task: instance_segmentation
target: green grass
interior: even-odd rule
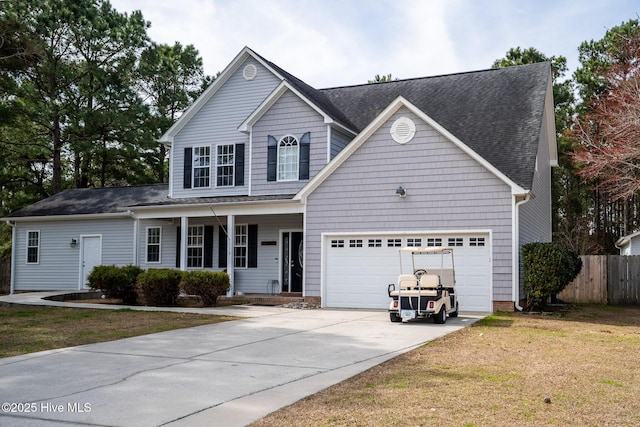
[[[153,333],[227,321],[237,319],[232,317],[184,313],[138,311],[129,309],[112,310],[51,307],[0,307],[0,357],[6,357],[46,350],[114,340]]]

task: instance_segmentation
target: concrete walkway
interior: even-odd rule
[[[0,426],[59,426],[66,425],[117,426],[244,426],[274,411],[432,340],[471,324],[486,314],[465,313],[441,326],[429,323],[390,323],[387,311],[363,310],[300,310],[277,307],[236,306],[221,308],[182,310],[242,316],[246,319],[107,342],[0,359]],[[40,300],[44,294],[18,294],[0,298],[3,302],[53,305],[94,306],[90,304],[66,303]]]

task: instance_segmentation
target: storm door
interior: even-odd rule
[[[281,280],[283,293],[302,293],[303,264],[303,233],[298,231],[286,231],[282,233],[282,265]]]

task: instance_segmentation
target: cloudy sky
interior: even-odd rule
[[[636,0],[110,0],[114,7],[121,12],[141,10],[146,20],[151,22],[149,34],[154,42],[193,44],[202,56],[206,74],[214,74],[223,69],[245,45],[315,87],[320,88],[365,83],[376,74],[391,74],[398,79],[477,70],[489,68],[495,59],[502,58],[510,47],[534,47],[548,56],[566,56],[571,73],[578,65],[577,47],[584,41],[601,39],[607,30],[640,15],[640,2]]]

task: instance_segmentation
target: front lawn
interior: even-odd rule
[[[253,424],[257,426],[506,426],[640,426],[640,307],[580,306],[562,315],[541,315],[506,313],[493,315],[475,324],[387,362],[346,381],[280,410]],[[419,327],[432,328],[439,326],[426,323]]]
[[[136,311],[128,309],[116,310],[66,308],[58,307],[12,307],[0,306],[0,357],[5,357],[51,349],[108,341],[135,336],[226,321],[236,319],[232,317],[184,313]]]

